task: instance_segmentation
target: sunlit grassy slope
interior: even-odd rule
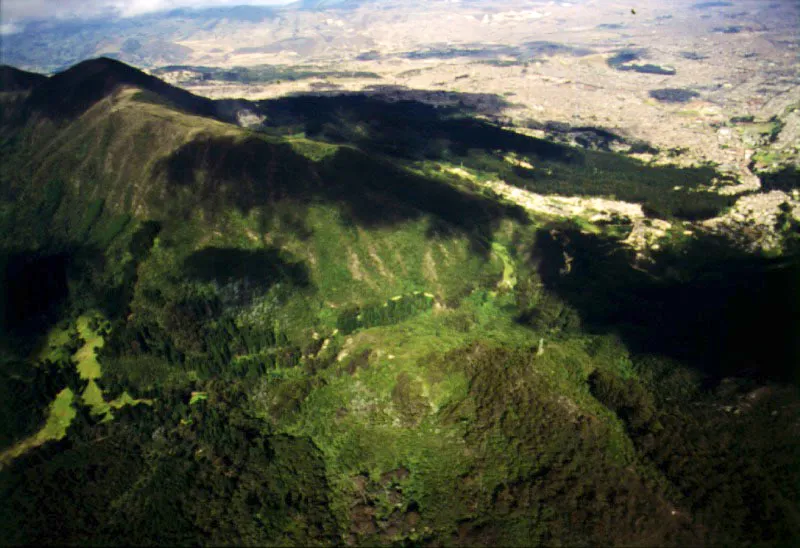
[[[68,388],[64,388],[56,397],[49,408],[45,424],[36,434],[19,442],[0,452],[0,466],[6,465],[16,458],[33,449],[50,441],[59,440],[65,437],[69,426],[77,413],[73,405],[74,393]]]
[[[127,405],[152,404],[152,400],[132,398],[126,391],[115,399],[107,400],[97,382],[101,379],[102,369],[97,357],[97,351],[103,347],[104,337],[97,331],[106,320],[96,312],[91,312],[77,318],[77,322],[66,327],[53,327],[44,338],[44,343],[33,359],[36,363],[46,360],[54,362],[64,361],[66,367],[75,367],[78,378],[87,381],[79,399],[90,408],[92,413],[110,421],[113,417],[112,409],[119,409]],[[36,433],[0,453],[0,464],[5,464],[42,444],[64,438],[72,421],[76,415],[75,393],[68,387],[59,392],[49,407],[44,426]],[[71,335],[76,332],[82,343],[73,355],[70,351]]]

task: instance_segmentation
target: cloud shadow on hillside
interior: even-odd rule
[[[342,208],[344,222],[367,227],[389,226],[429,215],[435,220],[430,236],[453,232],[468,236],[476,250],[487,253],[493,232],[503,218],[513,218],[527,223],[525,212],[516,207],[500,204],[495,201],[413,173],[382,159],[349,147],[343,147],[330,156],[315,162],[295,152],[289,145],[272,143],[257,137],[241,140],[225,137],[207,137],[197,139],[181,147],[156,167],[156,171],[165,177],[170,186],[191,188],[195,200],[211,215],[216,215],[231,205],[243,211],[287,201],[305,205],[318,201],[336,204]]]
[[[649,166],[631,158],[610,152],[611,143],[630,145],[631,150],[655,151],[642,143],[627,143],[621,137],[601,128],[585,127],[573,128],[563,123],[527,124],[529,128],[544,129],[547,135],[583,145],[589,150],[530,136],[475,116],[459,103],[438,106],[418,101],[389,101],[361,94],[300,95],[252,104],[266,119],[259,130],[278,136],[302,133],[314,140],[357,146],[373,159],[383,157],[388,163],[429,162],[429,166],[444,164],[456,165],[493,176],[509,184],[537,193],[570,196],[600,196],[641,203],[655,216],[694,219],[710,218],[734,201],[731,197],[708,192],[695,192],[706,187],[713,178],[725,178],[708,167],[683,169],[667,166]],[[522,157],[532,167],[526,168],[514,163],[513,156]],[[463,95],[465,104],[473,98],[466,94],[451,94],[450,102]]]
[[[631,256],[613,241],[567,229],[558,234],[543,231],[532,253],[545,286],[578,311],[583,327],[593,332],[618,334],[633,354],[660,354],[686,362],[713,378],[736,374],[800,382],[800,343],[796,336],[800,329],[800,261],[767,260],[736,252],[726,241],[710,236],[696,240],[679,253],[664,252],[656,258],[657,277],[631,267]],[[567,274],[564,261],[565,253],[574,258]]]

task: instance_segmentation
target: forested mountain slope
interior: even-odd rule
[[[686,235],[682,225],[724,209],[727,198],[695,192],[664,194],[678,176],[699,188],[715,173],[649,167],[610,153],[578,150],[506,132],[483,122],[413,104],[381,105],[365,99],[298,98],[265,103],[215,102],[194,96],[114,61],[94,60],[24,86],[4,87],[0,109],[0,213],[1,345],[0,515],[10,543],[287,544],[610,544],[787,543],[800,534],[797,372],[798,264],[791,254],[772,258],[747,255],[709,234]],[[496,175],[517,187],[548,194],[624,199],[647,208],[650,219],[537,215],[480,184]],[[649,251],[645,263],[625,241],[637,224],[668,220],[678,229],[665,247]],[[395,109],[417,109],[416,124],[392,125]],[[232,124],[243,111],[262,117],[255,131]]]

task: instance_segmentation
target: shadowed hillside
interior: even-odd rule
[[[361,95],[301,96],[258,102],[256,107],[266,118],[261,130],[273,133],[303,131],[307,136],[335,143],[355,143],[363,150],[408,162],[433,164],[443,162],[460,165],[532,192],[570,196],[600,196],[640,203],[655,217],[696,220],[713,217],[736,200],[732,197],[705,191],[712,180],[726,178],[709,167],[682,169],[670,166],[648,166],[638,161],[603,149],[603,140],[612,140],[614,135],[599,128],[583,128],[576,141],[591,144],[600,142],[599,150],[585,150],[524,135],[472,117],[456,107],[435,107],[413,101],[388,102]],[[509,153],[528,162],[528,167],[507,162]]]
[[[67,70],[59,73],[36,86],[27,103],[32,108],[56,120],[70,119],[80,114],[121,86],[130,86],[153,92],[176,107],[199,115],[212,116],[215,112],[212,101],[195,96],[185,91],[167,84],[125,64],[108,58],[100,58],[82,62]]]
[[[447,231],[456,231],[474,235],[488,243],[499,221],[506,216],[525,223],[525,214],[511,206],[504,206],[478,195],[465,192],[443,183],[421,177],[349,147],[343,147],[314,164],[285,145],[278,145],[254,137],[239,141],[228,139],[196,140],[179,149],[155,169],[162,171],[171,185],[188,186],[196,191],[194,195],[213,212],[234,205],[245,213],[255,207],[273,204],[286,199],[303,203],[323,200],[337,204],[349,222],[367,227],[389,226],[424,216],[432,216]],[[231,181],[237,181],[236,188],[231,187]]]
[[[6,65],[0,65],[0,92],[8,92],[29,91],[38,85],[46,81],[46,77],[39,74],[25,71]]]
[[[630,268],[630,257],[607,241],[571,229],[555,236],[546,235],[538,241],[538,269],[544,283],[577,310],[586,330],[617,333],[633,353],[657,353],[689,363],[714,378],[735,374],[746,374],[798,383],[800,379],[800,346],[794,334],[800,329],[800,267],[795,259],[764,260],[731,250],[723,239],[710,237],[705,238],[676,256],[669,250],[657,256],[657,275]],[[568,275],[564,275],[564,256],[574,257]],[[536,313],[522,321],[535,321]]]

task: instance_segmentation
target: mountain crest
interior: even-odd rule
[[[85,61],[53,76],[35,87],[28,101],[29,106],[49,117],[59,119],[75,117],[86,111],[92,106],[121,87],[130,86],[154,93],[166,101],[184,110],[200,115],[213,116],[215,111],[213,101],[199,97],[171,85],[117,60],[103,57]]]
[[[36,73],[26,71],[7,65],[0,65],[0,92],[14,92],[29,91],[47,80],[46,76]]]

